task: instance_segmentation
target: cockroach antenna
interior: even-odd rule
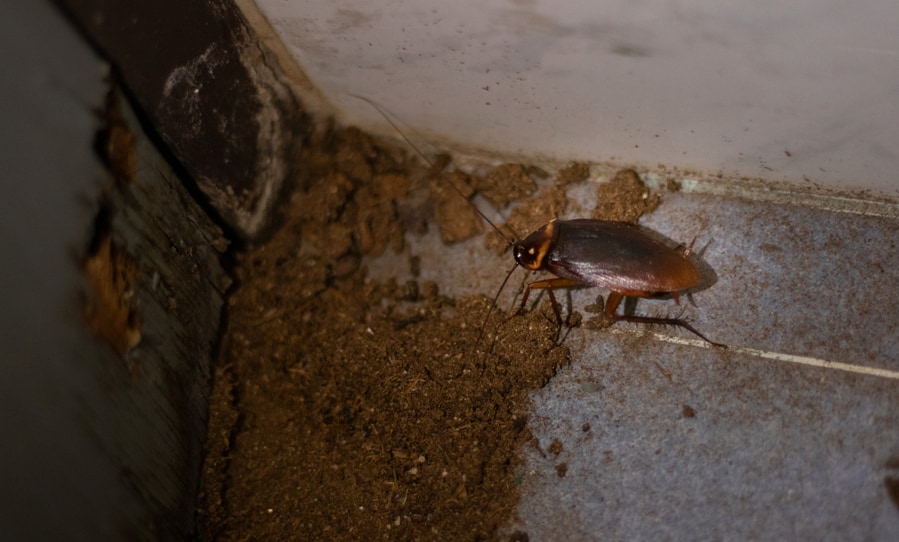
[[[369,98],[354,94],[348,94],[349,96],[363,101],[367,103],[377,111],[389,124],[397,133],[429,166],[433,168],[434,164],[405,134],[392,119],[383,108]],[[486,222],[502,237],[508,242],[509,246],[513,246],[517,240],[509,236],[505,233],[497,226],[476,206],[473,203],[472,206],[481,218]],[[453,183],[448,181],[447,184],[466,201],[469,200],[460,189]]]
[[[406,135],[382,107],[372,100],[363,96],[350,93],[349,96],[365,102],[377,111],[409,146],[433,169],[434,164]],[[475,205],[469,201],[465,195],[454,183],[447,181],[449,185],[463,200],[468,201],[478,215],[498,233],[512,248],[518,242],[517,238],[511,237],[504,232]],[[501,294],[512,274],[519,265],[517,261],[507,273],[500,287],[495,295],[480,327],[475,345],[480,344],[486,325]]]
[[[669,295],[677,302],[680,293],[689,293],[700,284],[701,272],[690,260],[693,242],[685,251],[673,248],[649,234],[646,229],[634,224],[596,219],[552,220],[520,241],[509,238],[451,182],[454,190],[474,207],[478,214],[509,242],[513,249],[515,264],[507,275],[486,316],[478,337],[479,343],[494,306],[514,270],[519,266],[530,271],[547,271],[556,277],[532,281],[525,288],[518,312],[523,312],[532,290],[546,290],[557,320],[556,340],[564,322],[553,290],[589,287],[598,287],[609,291],[604,310],[605,315],[611,322],[626,321],[635,323],[677,326],[694,334],[713,346],[727,348],[724,344],[712,342],[682,318],[652,317],[618,313],[617,309],[624,297],[655,298]],[[376,103],[362,96],[350,95],[366,102],[378,111],[411,147],[429,164],[433,165]]]

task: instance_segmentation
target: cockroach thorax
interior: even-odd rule
[[[554,219],[532,233],[523,240],[515,244],[514,249],[514,257],[519,264],[529,270],[539,270],[544,268],[546,256],[554,245],[557,233],[556,220]]]

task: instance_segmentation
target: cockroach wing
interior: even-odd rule
[[[554,224],[559,230],[556,244],[550,249],[546,268],[557,276],[626,295],[648,297],[657,294],[680,292],[693,286],[700,280],[700,273],[683,253],[650,236],[640,227],[629,223],[587,219],[578,220],[558,221]]]

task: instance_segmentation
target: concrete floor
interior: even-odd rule
[[[728,344],[729,350],[714,349],[683,330],[621,323],[600,332],[578,327],[566,339],[575,360],[542,389],[534,391],[530,425],[540,444],[526,450],[518,520],[509,529],[526,531],[532,540],[728,540],[733,539],[896,540],[899,532],[899,504],[889,498],[884,478],[899,476],[899,260],[899,221],[895,205],[874,206],[880,217],[856,213],[873,208],[850,200],[809,198],[814,206],[771,202],[768,193],[752,199],[694,193],[665,193],[662,206],[642,223],[675,240],[695,243],[718,281],[678,307],[670,300],[641,300],[635,309],[641,314],[675,314],[679,311],[710,339]],[[435,279],[446,294],[494,293],[512,259],[485,254],[479,240],[447,250],[430,235],[409,245],[422,261],[422,279]],[[601,292],[583,289],[572,294],[574,308],[581,311]],[[374,265],[373,274],[403,276],[391,268]]]
[[[533,540],[645,539],[896,540],[899,535],[899,509],[887,494],[884,481],[899,456],[899,257],[899,222],[893,219],[703,195],[669,194],[660,209],[643,223],[660,231],[694,234],[718,280],[712,287],[695,295],[696,308],[687,304],[686,316],[711,339],[729,344],[729,351],[710,348],[678,329],[649,329],[625,323],[600,333],[577,328],[567,340],[576,361],[533,396],[532,428],[543,450],[526,450],[527,470],[522,480],[523,496],[515,529],[525,530]],[[638,312],[672,312],[671,301],[640,301]],[[555,439],[563,445],[558,455],[547,451]],[[645,341],[645,333],[653,333],[657,340]]]

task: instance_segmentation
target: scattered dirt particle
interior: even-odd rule
[[[618,172],[610,182],[599,185],[597,193],[597,205],[591,217],[599,219],[636,223],[643,214],[651,212],[657,208],[660,202],[660,196],[651,192],[634,170],[626,169]]]
[[[525,168],[529,176],[530,175],[532,178],[543,179],[549,178],[550,174],[539,166],[529,165]]]
[[[364,186],[360,187],[354,197],[356,212],[356,224],[355,237],[358,243],[358,249],[360,253],[376,257],[382,255],[389,246],[395,253],[402,250],[404,242],[402,225],[395,213],[378,208],[378,206],[394,206],[397,200],[403,198],[408,188],[408,180],[405,176],[397,175],[382,175],[375,177],[374,190]]]
[[[356,181],[364,183],[370,182],[373,174],[371,164],[377,156],[373,141],[369,135],[355,128],[350,128],[342,132],[336,151],[336,159],[337,170]]]
[[[556,465],[555,469],[558,477],[560,478],[564,478],[567,473],[567,471],[568,467],[567,462],[563,462]]]
[[[593,304],[588,305],[584,307],[584,311],[588,313],[596,314],[600,314],[604,312],[604,306],[605,306],[603,294],[599,294],[596,298]]]
[[[554,439],[548,448],[548,452],[554,455],[559,455],[563,450],[563,444],[559,439]]]
[[[605,329],[609,327],[614,324],[614,321],[603,313],[601,313],[597,316],[594,316],[586,320],[583,324],[585,329],[594,330],[600,330]]]
[[[475,187],[482,196],[495,208],[499,209],[507,207],[511,201],[519,200],[532,195],[537,190],[537,185],[530,177],[524,167],[519,164],[508,163],[495,167],[485,177],[475,179]]]
[[[560,170],[555,177],[556,184],[562,186],[566,186],[587,180],[590,175],[590,167],[588,163],[584,162],[572,162]]]
[[[482,219],[468,199],[473,195],[474,191],[469,182],[469,178],[461,172],[454,171],[443,173],[431,180],[430,189],[434,204],[434,218],[437,223],[441,238],[444,243],[454,243],[469,239],[483,232],[483,226]]]
[[[692,418],[696,416],[696,411],[690,406],[685,404],[682,408],[682,413],[684,417],[688,418]]]

